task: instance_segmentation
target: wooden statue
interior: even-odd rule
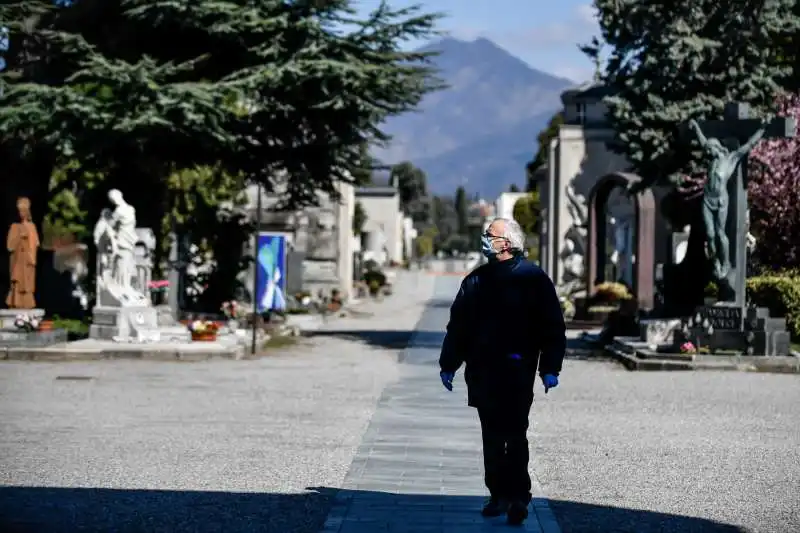
[[[34,309],[36,304],[34,297],[36,274],[36,265],[37,251],[40,245],[39,237],[35,226],[31,220],[30,202],[28,198],[22,197],[17,200],[20,222],[12,224],[7,237],[7,248],[10,254],[10,289],[6,301],[7,306],[12,309]]]

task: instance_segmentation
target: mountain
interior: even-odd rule
[[[428,95],[417,111],[394,117],[387,122],[385,129],[394,139],[387,149],[376,150],[375,156],[390,165],[407,159],[426,172],[430,189],[435,193],[450,194],[463,182],[469,191],[491,199],[514,183],[521,187],[526,183],[524,165],[535,155],[537,134],[544,128],[552,115],[561,107],[560,94],[575,83],[534,69],[487,39],[482,38],[472,41],[447,38],[425,46],[420,50],[441,52],[434,62],[440,77],[449,85],[447,89]]]

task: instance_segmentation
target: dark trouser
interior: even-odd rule
[[[478,413],[481,424],[485,474],[485,483],[492,497],[528,503],[531,499],[531,479],[528,471],[529,451],[526,433],[529,425],[529,416],[532,398],[530,402],[525,400],[510,403],[507,407],[478,408]]]

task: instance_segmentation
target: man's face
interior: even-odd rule
[[[494,221],[487,229],[484,235],[491,241],[492,247],[498,253],[502,252],[508,248],[508,241],[503,236],[505,233],[505,223],[502,221]]]

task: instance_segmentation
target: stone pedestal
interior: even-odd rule
[[[55,344],[67,342],[68,338],[68,334],[66,330],[58,329],[60,330],[36,331],[29,332],[17,331],[0,331],[0,347],[6,348],[21,347],[43,347]]]
[[[156,341],[161,340],[155,337],[158,331],[158,316],[155,308],[143,306],[133,307],[94,307],[93,312],[93,322],[90,328],[90,338],[104,340],[130,339]]]
[[[174,323],[170,325],[162,324],[163,320],[159,321],[159,313],[156,308],[143,306],[138,307],[96,307],[93,311],[93,323],[90,328],[90,338],[98,340],[108,340],[134,342],[180,343],[191,342],[191,335],[186,327]]]
[[[687,340],[700,347],[707,347],[712,354],[727,351],[734,351],[749,355],[784,356],[789,355],[790,345],[790,335],[787,330],[785,318],[771,318],[768,308],[750,307],[744,308],[734,305],[703,306],[698,308],[693,316],[686,319],[681,330],[676,333],[675,339],[676,345]]]
[[[11,332],[18,332],[18,330],[14,323],[18,315],[25,315],[36,318],[40,320],[44,318],[45,312],[43,309],[0,309],[0,331]]]

